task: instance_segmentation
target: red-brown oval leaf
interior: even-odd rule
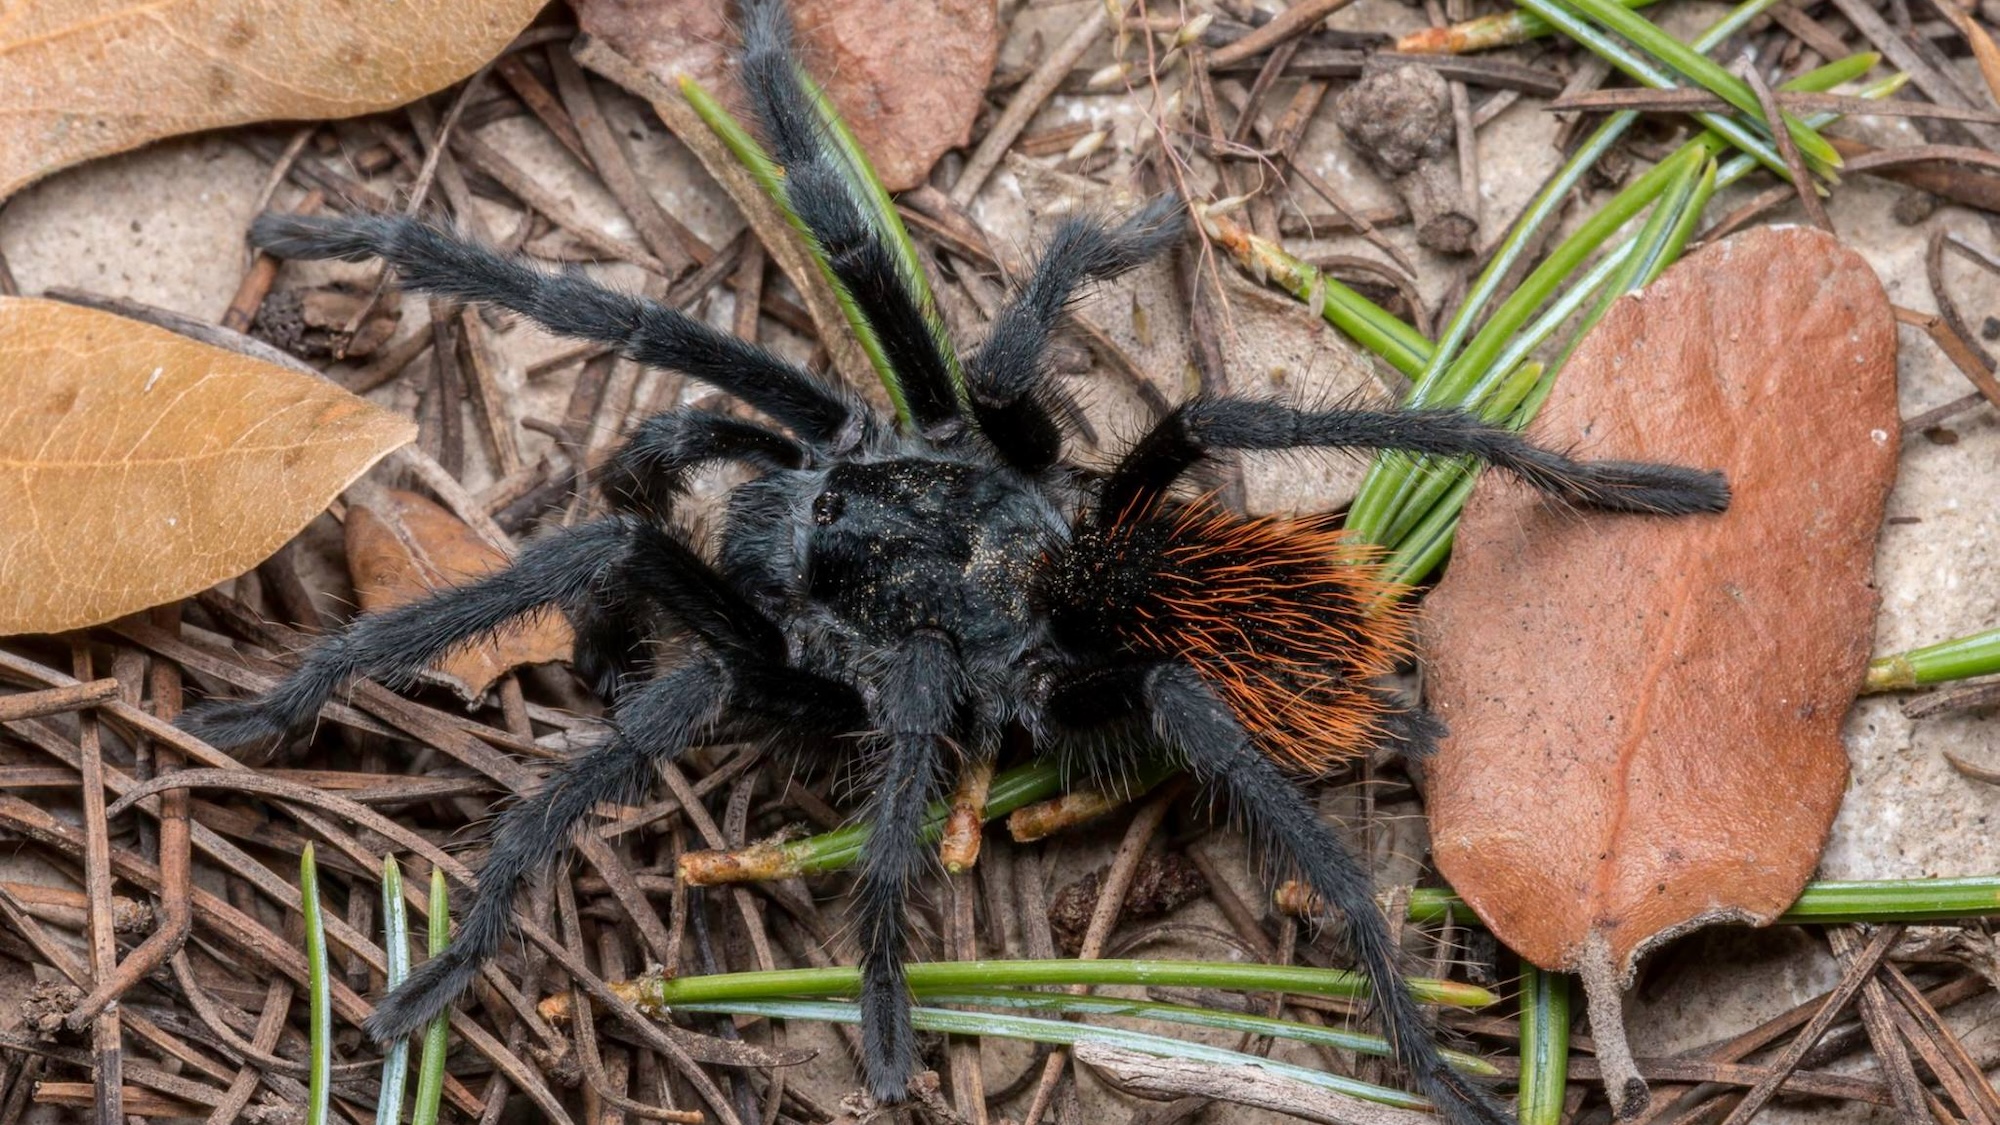
[[[1452,729],[1431,770],[1430,806],[1438,866],[1502,941],[1546,969],[1579,969],[1587,960],[1625,977],[1642,951],[1668,936],[1714,921],[1767,922],[1791,904],[1814,869],[1841,798],[1848,767],[1839,727],[1863,679],[1878,596],[1871,584],[1874,543],[1897,460],[1896,331],[1887,297],[1868,265],[1828,235],[1808,229],[1759,229],[1694,254],[1641,294],[1622,299],[1577,351],[1534,433],[1541,441],[1588,457],[1656,460],[1724,470],[1735,493],[1729,513],[1675,519],[1562,511],[1489,473],[1467,509],[1449,576],[1427,603],[1430,700]]]

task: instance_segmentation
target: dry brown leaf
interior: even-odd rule
[[[411,492],[390,490],[366,505],[351,506],[346,526],[346,549],[351,573],[362,610],[372,613],[411,601],[438,588],[476,579],[505,566],[509,561],[445,508]],[[574,634],[561,615],[550,611],[515,623],[482,642],[460,648],[433,666],[468,703],[480,700],[493,682],[516,666],[570,659]]]
[[[1863,680],[1878,597],[1871,584],[1874,546],[1897,457],[1896,328],[1884,290],[1867,264],[1824,232],[1761,228],[1699,252],[1611,311],[1572,359],[1536,430],[1542,441],[1592,457],[1658,460],[1723,469],[1735,493],[1728,514],[1677,519],[1601,516],[1557,509],[1488,474],[1467,509],[1449,576],[1426,604],[1430,697],[1452,731],[1431,768],[1430,807],[1438,867],[1502,940],[1539,967],[1582,970],[1596,963],[1602,983],[1628,977],[1639,955],[1667,937],[1713,921],[1768,922],[1794,900],[1815,867],[1840,800],[1848,770],[1839,728]]]
[[[57,168],[168,136],[261,120],[342,118],[395,107],[454,83],[494,57],[543,7],[541,0],[408,0],[395,4],[273,4],[239,0],[42,0],[8,6],[0,25],[0,89],[8,93],[0,133],[0,199]]]
[[[2000,44],[1996,44],[1992,36],[1969,15],[1948,1],[1935,6],[1948,17],[1970,46],[1990,94],[1996,103],[2000,103]]]
[[[945,150],[966,144],[997,62],[998,34],[992,0],[844,0],[795,6],[801,50],[807,70],[826,85],[837,108],[889,191],[918,187]],[[736,107],[743,103],[729,65],[738,40],[732,5],[724,0],[696,0],[667,4],[646,0],[575,0],[579,24],[672,89],[682,76],[691,76]]]
[[[0,635],[80,628],[197,592],[252,567],[275,551],[376,460],[414,437],[415,425],[331,384],[120,317],[53,301],[0,297],[0,576]]]

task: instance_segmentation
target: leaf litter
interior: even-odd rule
[[[437,779],[437,785],[463,787],[467,783],[490,788],[495,782],[518,789],[531,772],[493,753],[489,745],[544,759],[580,744],[589,744],[595,702],[545,676],[509,677],[502,684],[528,684],[525,701],[512,687],[497,693],[498,705],[474,713],[471,719],[450,704],[445,710],[415,700],[394,700],[378,689],[365,687],[356,693],[355,710],[329,709],[330,726],[340,728],[339,737],[318,740],[312,753],[326,753],[332,745],[335,756],[350,748],[346,740],[356,734],[369,739],[367,753],[373,756],[361,771],[344,775],[357,779],[391,775],[404,769],[409,756],[411,766],[419,754],[430,763],[454,759],[459,763],[443,766],[446,775]],[[726,795],[733,825],[748,824],[752,834],[780,827],[784,823],[833,814],[830,802],[834,793],[810,779],[799,785],[778,779],[781,793],[757,790],[766,781],[764,771],[751,768],[755,755],[732,754],[729,747],[718,747],[709,753],[695,755],[687,764],[687,776],[671,782],[675,797],[638,809],[606,810],[612,818],[605,826],[604,838],[619,845],[608,854],[599,848],[587,855],[588,867],[580,865],[575,888],[585,900],[583,939],[589,940],[593,924],[612,932],[611,938],[599,937],[601,961],[597,962],[607,976],[616,964],[630,964],[634,951],[630,908],[640,893],[665,894],[658,872],[672,870],[671,853],[661,862],[659,853],[670,853],[673,833],[684,833],[684,817],[705,819],[707,814],[701,807],[684,808],[678,802],[683,797],[713,803],[719,814]],[[1012,6],[1010,31],[1026,48],[1013,54],[1004,73],[993,74],[991,62],[986,63],[986,74],[993,74],[992,90],[987,89],[987,79],[955,77],[945,81],[908,66],[882,68],[889,78],[924,87],[928,94],[965,94],[954,113],[977,114],[981,96],[1009,107],[1010,91],[1019,91],[1024,100],[1031,89],[1037,101],[1060,89],[1059,107],[1032,122],[1022,120],[1026,128],[1014,153],[1006,155],[1005,165],[1018,173],[1023,167],[1045,167],[1088,189],[1091,185],[1103,186],[1105,180],[1118,180],[1151,142],[1145,134],[1112,130],[1107,133],[1100,122],[1067,123],[1065,115],[1079,106],[1089,107],[1094,114],[1099,106],[1122,104],[1121,99],[1141,103],[1142,98],[1131,98],[1129,95],[1109,94],[1094,101],[1072,97],[1081,86],[1080,78],[1098,65],[1054,45],[1071,30],[1061,26],[1024,36],[1016,30],[1021,26],[1039,26],[1033,22],[1044,14],[1033,10],[1040,6]],[[147,650],[172,660],[195,662],[190,667],[216,668],[221,660],[234,659],[227,651],[224,635],[266,675],[280,672],[287,653],[306,641],[298,634],[279,629],[260,619],[275,612],[280,603],[292,604],[280,595],[287,584],[325,585],[327,576],[310,568],[295,571],[298,551],[268,560],[256,573],[237,580],[234,586],[205,590],[198,597],[198,605],[188,611],[194,628],[186,641],[156,636],[157,633],[122,624],[115,632],[99,635],[115,647],[99,655],[99,662],[114,656],[118,664],[99,669],[117,675],[135,698],[152,688],[133,670],[134,661],[144,661],[141,650],[126,643],[126,638],[143,639]],[[559,520],[577,511],[570,499],[588,474],[587,465],[569,463],[563,448],[535,444],[531,439],[526,445],[528,465],[504,478],[488,474],[477,441],[466,442],[463,480],[435,475],[422,478],[467,519],[483,518],[490,513],[506,530],[519,535],[538,520]],[[343,125],[338,130],[319,130],[311,145],[295,158],[281,155],[274,164],[274,173],[289,174],[294,180],[311,181],[328,190],[330,197],[345,201],[391,198],[415,167],[403,154],[421,157],[420,147],[429,143],[422,125],[413,137],[399,119],[373,119],[364,123],[359,131]],[[962,877],[953,885],[953,894],[971,885],[964,880],[987,881],[990,871],[1014,869],[1014,882],[1019,887],[1018,905],[1004,898],[1006,875],[997,889],[987,888],[979,903],[979,919],[982,924],[973,948],[1003,955],[1021,944],[1032,954],[1047,955],[1049,934],[1013,933],[1006,917],[996,920],[992,915],[1011,915],[1014,926],[1031,931],[1020,919],[1046,917],[1047,897],[1039,870],[1042,862],[1041,850],[1010,847],[1003,840],[989,839],[980,870]],[[1101,376],[1104,365],[1148,379],[1166,387],[1171,395],[1185,390],[1181,358],[1188,354],[1188,342],[1180,325],[1172,325],[1170,338],[1157,347],[1148,338],[1150,331],[1138,324],[1141,297],[1131,297],[1131,326],[1125,314],[1126,299],[1115,305],[1085,306],[1089,319],[1103,324],[1091,340]],[[1314,178],[1311,191],[1298,191],[1303,209],[1282,191],[1286,168],[1280,166],[1276,177],[1268,175],[1268,168],[1253,176],[1233,176],[1234,188],[1246,190],[1250,214],[1246,220],[1258,229],[1258,233],[1275,238],[1280,224],[1287,234],[1338,228],[1362,213],[1391,228],[1408,221],[1408,215],[1373,207],[1358,209],[1334,200],[1335,216],[1313,213],[1325,200],[1321,198],[1329,184]],[[564,392],[573,378],[577,392],[572,395],[571,408],[549,415],[568,419],[580,418],[593,425],[615,428],[654,401],[658,391],[647,384],[634,382],[629,372],[605,375],[610,363],[586,364],[579,373],[573,366],[542,377]],[[492,195],[493,183],[480,180],[475,183],[475,191],[517,208],[522,223],[514,239],[517,245],[524,239],[530,252],[545,252],[543,240],[535,237],[553,221],[562,225],[592,222],[565,207],[559,215],[542,209],[563,204],[572,182],[564,179],[551,180],[547,167],[532,164],[503,168],[512,178],[503,182],[501,195]],[[764,334],[780,331],[773,324],[784,325],[786,330],[797,330],[803,321],[801,310],[781,288],[745,285],[745,271],[730,269],[746,252],[737,244],[717,243],[707,249],[720,266],[680,280],[685,289],[675,300],[700,300],[711,289],[758,295],[760,306],[748,319],[749,331],[756,334],[761,313]],[[751,944],[777,942],[779,960],[798,964],[801,937],[808,948],[815,942],[825,943],[837,933],[838,922],[822,917],[818,905],[797,896],[781,900],[783,911],[763,910],[761,922],[750,921],[758,915],[743,913]],[[194,814],[199,824],[220,826],[251,846],[295,853],[303,838],[281,811],[275,820],[267,810],[275,806],[240,797],[227,805],[196,803]],[[497,1040],[482,1039],[473,1045],[478,1052],[489,1058],[515,1089],[530,1091],[551,1119],[559,1119],[560,1106],[555,1114],[548,1114],[549,1087],[541,1080],[545,1069],[550,1077],[576,1075],[575,1062],[563,1060],[564,1040],[547,1040],[518,1056]],[[689,911],[677,900],[671,926],[672,940],[683,952],[687,964],[744,967],[762,962],[769,949],[746,951],[739,947],[745,934],[712,932],[707,925],[688,924],[690,913],[696,922],[702,920],[699,908]],[[1314,961],[1326,958],[1327,951],[1310,942],[1299,942],[1294,954],[1292,933],[1286,930],[1282,942],[1274,941],[1254,912],[1248,911],[1224,882],[1210,877],[1212,900],[1221,907],[1233,933],[1222,936],[1270,960],[1282,954]],[[435,384],[424,374],[424,365],[410,363],[423,349],[404,344],[389,349],[382,370],[367,372],[371,385],[387,381],[399,406],[407,409],[421,398],[434,404],[429,408],[435,418],[438,396],[449,405],[456,401],[450,397],[469,392],[468,386],[451,387],[451,381],[440,374]],[[1217,135],[1229,124],[1228,118],[1237,113],[1250,119],[1260,112],[1275,116],[1290,92],[1282,76],[1286,63],[1278,60],[1273,76],[1280,79],[1274,87],[1260,79],[1245,100],[1244,86],[1252,75],[1226,76],[1220,69],[1213,76],[1221,96],[1208,102],[1210,134]],[[198,931],[215,941],[219,924],[225,945],[249,950],[251,964],[275,964],[292,955],[290,948],[278,933],[245,928],[246,919],[223,914],[205,901],[197,902]],[[657,1074],[668,1067],[671,1055],[656,1045],[633,1054],[627,1045],[605,1043],[601,1059],[587,1060],[585,1078],[594,1088],[611,1089],[614,1078],[617,1083],[633,1083],[632,1092],[638,1094],[637,1077],[649,1070]],[[303,820],[307,833],[319,833],[335,844],[323,861],[327,879],[350,890],[372,894],[371,871],[357,841],[342,834],[336,824]],[[1010,220],[1004,207],[994,207],[991,201],[1008,190],[1004,186],[986,193],[972,212],[939,211],[941,222],[966,223],[977,236],[986,223],[985,239],[1007,248],[1009,239],[1019,239],[1022,232],[1006,228]],[[966,269],[967,265],[991,268],[977,256],[954,258],[961,274],[946,294],[946,299],[960,302],[960,313],[969,313],[968,335],[977,336],[982,316],[981,301],[991,304],[990,281]],[[260,1001],[269,1001],[263,981],[244,982],[197,949],[203,982],[215,988],[222,1001],[254,1011]],[[796,1115],[802,1120],[824,1120],[832,1115],[831,1099],[825,1097],[817,1085],[803,1085],[795,1078],[780,1093],[774,1084],[765,1088],[774,1105],[784,1103],[786,1116]],[[148,1051],[179,1058],[188,1045],[170,1037],[161,1039],[157,1028],[147,1031],[145,1024],[135,1019],[126,1028],[137,1055]],[[1245,380],[1253,389],[1261,390],[1266,379],[1272,389],[1287,393],[1312,393],[1294,370],[1288,386],[1284,371],[1275,367],[1265,373],[1252,361]],[[464,820],[434,801],[427,810],[413,806],[397,813],[399,818],[420,820],[429,829],[452,831],[464,827]],[[978,124],[953,128],[949,124],[925,126],[950,139],[927,138],[910,160],[924,168],[937,158],[920,154],[931,146],[941,151],[963,135],[977,141]],[[875,21],[875,27],[896,23],[881,14],[894,6],[870,3],[829,4],[831,23],[846,18]],[[61,850],[63,839],[13,805],[0,807],[9,827],[30,833],[45,832],[46,846]],[[1305,40],[1307,48],[1297,54],[1303,65],[1299,70],[1324,76],[1325,70],[1307,70],[1308,67],[1324,67],[1328,33],[1315,31]],[[1112,32],[1110,19],[1099,26],[1105,39],[1114,36],[1127,53],[1126,58],[1134,57],[1133,48],[1144,43],[1146,32],[1129,20]],[[988,1111],[983,1098],[971,1097],[962,1084],[960,1068],[954,1067],[953,1101],[967,1119],[978,1119]],[[12,738],[61,758],[66,754],[59,736],[52,742],[45,731],[24,732],[17,724],[5,728]],[[295,863],[271,860],[268,869],[260,859],[241,872],[271,895],[285,888],[268,880],[268,870],[288,871]],[[1037,61],[1055,57],[1052,51],[1067,57],[1076,73],[1051,75],[1051,82],[1035,81],[1027,72]],[[467,116],[469,134],[497,116],[507,116],[508,104],[483,100]],[[1231,365],[1237,362],[1242,346],[1256,341],[1235,338],[1227,328],[1203,343],[1221,350]],[[1417,278],[1423,281],[1422,292],[1433,293],[1445,285],[1438,274],[1450,272],[1436,259],[1423,258]],[[1170,296],[1174,304],[1184,301],[1185,293],[1171,293],[1166,286],[1144,298],[1157,303],[1150,319],[1157,327],[1172,318],[1165,316]],[[399,43],[427,41],[420,28],[386,24],[370,31]],[[455,1106],[475,1112],[479,1106],[479,1093],[472,1087],[453,1082],[449,1090]],[[551,974],[539,973],[538,962],[531,958],[524,977],[514,977],[516,967],[509,966],[508,975],[523,982],[524,991],[533,993],[536,981],[552,984]],[[1232,15],[1241,14],[1225,4],[1212,30],[1221,42],[1245,29],[1230,23]],[[899,159],[893,140],[883,139],[879,146],[864,131],[864,143],[885,166]],[[364,177],[355,170],[362,162],[390,173],[357,193],[341,189],[361,187]],[[1765,31],[1764,40],[1772,48],[1796,49],[1787,29]],[[122,871],[142,875],[142,869],[131,866],[128,856],[134,854],[118,836],[112,838]],[[555,929],[548,903],[531,905],[527,912],[547,931]],[[367,523],[378,517],[366,501],[346,511],[349,522]],[[1692,1071],[1684,1066],[1674,1074],[1702,1073],[1711,1081],[1739,1079],[1746,1066],[1735,1071]],[[1086,871],[1103,856],[1086,848],[1070,848],[1076,857],[1061,857],[1071,863],[1081,860]],[[515,407],[536,401],[529,388],[499,387],[499,392],[515,399]],[[489,41],[483,55],[462,64],[461,75],[489,58],[508,35]],[[315,777],[340,776],[354,766],[336,756]],[[858,107],[842,100],[838,75],[835,78],[835,95],[852,121],[866,116],[867,107]],[[558,105],[542,119],[557,136],[563,135],[563,106]],[[336,149],[330,142],[337,131],[348,147],[341,155],[358,159],[352,165],[328,158]],[[1310,117],[1320,100],[1302,90],[1293,104]],[[1505,221],[1505,207],[1486,199],[1484,222]],[[1278,132],[1295,144],[1304,120],[1281,122]],[[1241,334],[1260,339],[1264,333],[1263,323],[1239,318]],[[644,57],[644,45],[636,38],[624,38],[616,43],[627,54]],[[482,141],[465,149],[482,158],[500,152],[499,144]],[[1163,86],[1175,75],[1175,66],[1185,72],[1187,60],[1172,57],[1161,71]],[[1226,855],[1227,849],[1214,844],[1197,843],[1189,854],[1208,871],[1208,862],[1199,850],[1202,846]],[[1227,1096],[1225,1085],[1198,1085],[1184,1093]],[[1314,482],[1298,480],[1298,504],[1311,504]],[[533,408],[513,413],[532,431],[545,425],[533,416]],[[211,1062],[203,1072],[226,1082],[232,1068]],[[595,231],[598,245],[620,246],[622,234]],[[700,44],[715,49],[715,58],[729,37],[726,29]],[[446,195],[452,195],[450,156],[439,173]],[[1479,97],[1481,72],[1476,67],[1454,72],[1461,75],[1470,74],[1475,97]],[[1210,161],[1226,174],[1242,172],[1247,165],[1229,166],[1225,156]],[[43,692],[71,690],[53,679],[35,680]],[[1270,471],[1285,484],[1298,474],[1281,465]],[[1105,889],[1113,900],[1127,897],[1128,889],[1122,883]],[[133,1081],[150,1081],[151,1071],[136,1067],[128,1076]],[[1236,135],[1255,138],[1261,134],[1262,122],[1253,122],[1258,128],[1243,127]],[[356,939],[356,930],[344,937],[336,924],[333,935],[334,945]],[[401,732],[398,741],[384,743],[378,737],[391,727]],[[932,189],[920,188],[904,197],[912,206],[924,198],[924,193]],[[1037,164],[1018,154],[1062,154]],[[1122,436],[1128,427],[1098,425],[1108,436]],[[954,950],[965,948],[972,935],[959,933],[954,938]],[[1964,997],[1964,988],[1936,1001],[1940,1006]],[[589,161],[604,156],[581,153],[586,177],[593,171]],[[1124,392],[1097,392],[1096,399],[1123,400]],[[531,79],[543,73],[531,57],[525,69]],[[571,969],[586,966],[587,956],[572,945],[571,953],[586,957],[586,961],[564,962]],[[1271,309],[1270,324],[1277,325],[1283,321],[1283,307]],[[468,158],[475,174],[486,175],[488,165]],[[1083,147],[1074,140],[1087,134],[1098,138],[1095,145]],[[790,1029],[794,1041],[813,1032],[796,1025]],[[1483,144],[1488,138],[1483,111],[1477,118]],[[289,618],[315,628],[317,619],[309,615]],[[1575,1074],[1588,1082],[1598,1081],[1586,1066]],[[505,238],[512,219],[494,229],[496,238]],[[1460,566],[1469,565],[1474,556],[1469,548],[1461,552]],[[727,1052],[707,1049],[696,1057],[724,1057]],[[1131,355],[1137,349],[1145,356],[1143,365],[1134,365]],[[1248,64],[1253,68],[1266,64],[1263,57],[1253,55]],[[91,1096],[87,1087],[64,1096],[85,1098]],[[607,24],[596,29],[611,42],[613,32]],[[268,1076],[274,1090],[283,1090],[280,1076]],[[454,207],[469,197],[462,190],[450,201]],[[1520,73],[1494,70],[1488,73],[1519,79]],[[1813,1087],[1822,1090],[1838,1089],[1850,1095],[1855,1087]],[[1554,72],[1517,68],[1532,75],[1554,75]],[[1313,332],[1323,331],[1317,321],[1304,317]],[[1310,1008],[1293,1007],[1293,1014],[1314,1015]],[[1087,1104],[1104,1095],[1086,1090]],[[1367,185],[1339,182],[1342,191]],[[1165,46],[1169,36],[1160,33],[1155,47]],[[559,87],[560,81],[544,77],[535,80]],[[1367,19],[1380,19],[1382,14],[1367,8]],[[661,6],[660,9],[678,15],[679,6]],[[353,174],[358,178],[343,184],[337,177]],[[251,1077],[254,1090],[256,1067],[241,1072]],[[1094,400],[1092,414],[1099,414],[1104,404]],[[1259,216],[1258,207],[1281,202]],[[1143,78],[1143,62],[1130,71]],[[1548,65],[1547,55],[1535,59],[1537,66]],[[560,28],[547,29],[551,38],[560,37]],[[1180,926],[1178,930],[1198,932],[1199,926]],[[1318,117],[1330,117],[1330,109],[1318,109]],[[240,690],[248,685],[238,679],[230,681]],[[1303,179],[1306,161],[1294,170]],[[750,252],[763,256],[753,239]],[[1412,808],[1403,802],[1392,803],[1391,808]],[[4,271],[0,271],[0,289],[6,288]],[[950,165],[947,165],[941,179],[949,181]],[[1233,386],[1236,373],[1223,373]],[[1332,46],[1345,50],[1344,41],[1333,41]],[[366,1093],[349,1090],[348,1095],[360,1098]],[[834,58],[846,47],[829,49]],[[483,136],[493,139],[499,131],[486,131]],[[1327,85],[1323,78],[1313,79],[1322,89]],[[118,746],[110,747],[110,753],[126,753]],[[212,853],[204,852],[204,864],[212,861]],[[1965,978],[1942,987],[1957,988]],[[214,860],[226,869],[231,860]],[[739,327],[746,323],[741,313],[736,317]],[[1506,120],[1495,123],[1504,134]],[[562,987],[560,977],[553,978],[554,987]],[[275,146],[258,150],[276,154]],[[1352,14],[1363,15],[1364,8],[1358,6]],[[1135,57],[1146,58],[1145,50],[1138,50]],[[520,159],[513,149],[506,154],[514,159]],[[12,647],[35,642],[9,642]],[[628,92],[637,92],[637,85],[628,85]],[[343,854],[353,853],[355,860],[344,859]],[[1795,1076],[1818,1082],[1812,1075]],[[1279,36],[1280,55],[1286,45]],[[520,77],[518,72],[509,78],[510,84]],[[202,847],[202,838],[197,834],[196,847]],[[814,60],[824,66],[826,55]],[[483,771],[483,776],[459,777]],[[435,444],[427,445],[425,450],[435,452]],[[985,1051],[990,1055],[994,1047],[990,1042]],[[26,1089],[18,1080],[13,1089]],[[1414,281],[1403,287],[1415,291]],[[868,43],[857,49],[876,49]],[[1050,118],[1062,123],[1049,127]],[[322,780],[334,789],[342,786]],[[1332,72],[1336,77],[1352,72]],[[1840,1039],[1839,1030],[1829,1040]],[[1061,1109],[1060,1099],[1051,1102]],[[651,1098],[651,1091],[638,1096]],[[997,228],[1001,237],[992,239]]]

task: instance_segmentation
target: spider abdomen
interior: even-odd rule
[[[1355,543],[1327,518],[1242,517],[1203,501],[1085,531],[1047,561],[1038,589],[1056,641],[1076,649],[1139,659],[1184,661],[1210,682],[1267,754],[1312,769],[1364,751],[1385,738],[1386,697],[1370,686],[1409,651],[1411,619],[1380,572],[1375,548]]]

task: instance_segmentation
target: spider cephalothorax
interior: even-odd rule
[[[1223,451],[1340,447],[1477,457],[1568,503],[1667,514],[1722,510],[1728,491],[1716,474],[1645,463],[1578,463],[1460,413],[1312,409],[1220,396],[1193,398],[1159,420],[1105,475],[1086,474],[1063,461],[1064,432],[1043,359],[1047,341],[1079,286],[1128,271],[1181,237],[1180,206],[1162,199],[1120,223],[1068,220],[955,382],[904,277],[845,185],[790,54],[788,21],[779,0],[745,0],[743,76],[795,210],[884,343],[908,402],[908,425],[897,427],[810,372],[662,306],[521,265],[406,219],[263,217],[253,237],[281,257],[385,259],[412,290],[511,309],[558,333],[604,342],[639,362],[676,369],[734,395],[774,426],[684,406],[643,421],[617,455],[603,489],[614,513],[534,541],[501,573],[356,623],[310,652],[296,673],[264,698],[209,704],[185,717],[186,727],[222,745],[270,739],[302,725],[355,676],[403,682],[442,655],[522,615],[559,607],[577,626],[577,668],[615,698],[616,733],[500,815],[475,901],[452,945],[386,998],[367,1026],[379,1039],[407,1035],[452,1002],[502,944],[515,895],[601,801],[629,799],[662,763],[716,732],[859,756],[875,830],[862,857],[855,914],[863,955],[864,1071],[877,1097],[899,1100],[917,1061],[903,976],[906,887],[922,865],[921,815],[966,757],[994,755],[1011,727],[1032,732],[1047,753],[1102,754],[1113,731],[1180,763],[1226,797],[1251,834],[1345,917],[1356,959],[1379,984],[1377,1012],[1416,1083],[1454,1122],[1502,1122],[1506,1113],[1441,1060],[1420,1009],[1396,980],[1396,954],[1365,873],[1281,767],[1317,766],[1382,744],[1422,753],[1436,725],[1374,682],[1404,652],[1408,625],[1365,552],[1343,541],[1328,518],[1248,519],[1173,492],[1183,473]],[[691,470],[732,461],[760,471],[735,489],[711,558],[673,526],[674,504]],[[673,657],[651,664],[652,643],[671,633]]]

